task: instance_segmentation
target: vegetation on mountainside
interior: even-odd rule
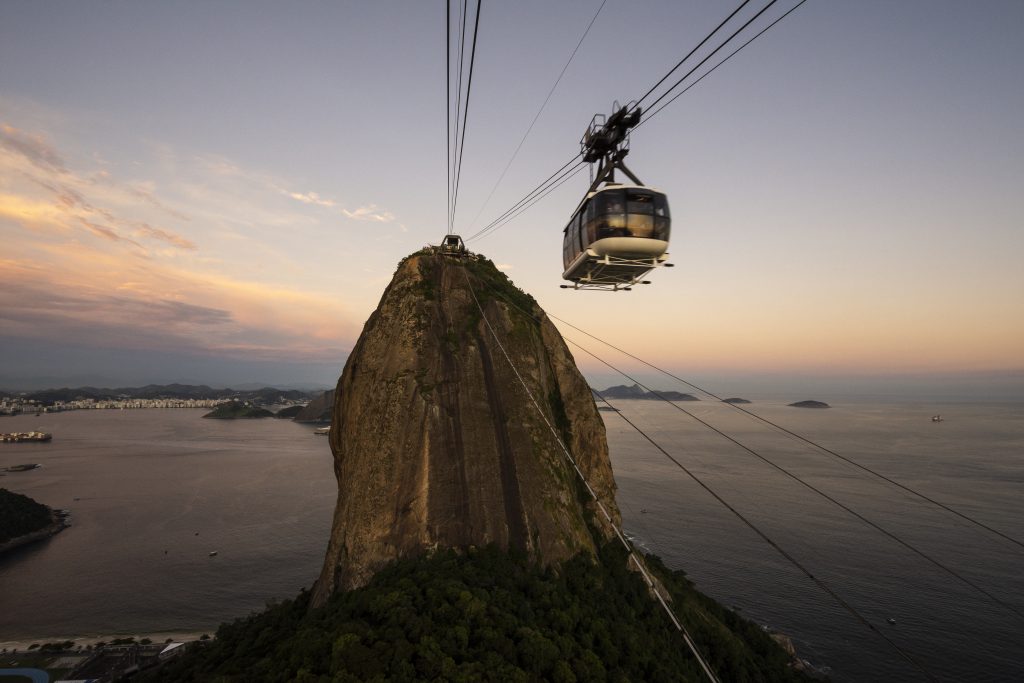
[[[194,646],[175,661],[138,679],[142,681],[259,681],[329,682],[404,680],[700,681],[703,676],[682,640],[637,574],[626,570],[626,555],[620,546],[608,544],[599,552],[600,562],[581,554],[557,570],[539,568],[521,555],[512,555],[492,547],[457,553],[449,550],[391,564],[362,589],[335,593],[325,607],[309,611],[309,593],[222,627],[213,642]],[[670,572],[655,557],[649,560],[673,594],[675,609],[723,681],[804,681],[810,679],[788,667],[789,657],[764,631],[697,592],[681,572]]]
[[[0,488],[0,545],[12,539],[43,529],[53,522],[50,509],[46,506],[26,496]]]
[[[533,313],[537,304],[534,298],[515,285],[505,273],[499,270],[491,260],[483,257],[467,258],[462,260],[470,274],[478,281],[474,286],[474,291],[481,304],[490,299],[495,298],[504,299],[526,312]]]

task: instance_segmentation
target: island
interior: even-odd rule
[[[826,409],[832,407],[828,404],[823,402],[812,400],[806,400],[802,401],[796,402],[787,405],[793,407],[815,409]]]
[[[203,415],[204,418],[219,419],[249,419],[269,417],[274,417],[274,413],[266,409],[259,407],[247,402],[236,401],[232,400],[219,405],[211,412]]]
[[[599,392],[594,391],[596,398],[647,400],[692,401],[699,401],[700,399],[692,395],[675,391],[646,391],[637,384],[630,386],[621,385],[610,387]]]
[[[749,404],[752,402],[746,399],[735,397],[730,398],[722,399],[722,402],[732,404]]]
[[[0,555],[23,545],[47,538],[66,528],[66,511],[56,511],[24,495],[0,487]]]

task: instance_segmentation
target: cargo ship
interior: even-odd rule
[[[52,434],[38,431],[32,431],[28,432],[0,433],[0,441],[9,443],[26,442],[47,442],[52,440]]]

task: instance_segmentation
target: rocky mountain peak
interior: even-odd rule
[[[330,441],[339,491],[331,537],[322,571],[314,592],[314,604],[322,604],[333,590],[362,586],[387,562],[442,547],[465,548],[490,544],[522,551],[548,565],[596,548],[593,533],[611,535],[553,433],[558,435],[616,523],[620,523],[604,427],[589,390],[560,334],[534,300],[517,288],[488,260],[474,256],[453,257],[426,250],[403,259],[350,355],[335,391]]]

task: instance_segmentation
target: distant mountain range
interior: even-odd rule
[[[594,390],[595,396],[599,393],[603,397],[612,399],[662,400],[667,399],[673,401],[699,401],[700,399],[689,394],[672,391],[646,391],[638,385],[629,386],[623,385],[613,386],[600,391]]]
[[[60,388],[16,393],[0,391],[0,396],[17,397],[38,401],[44,404],[51,404],[57,401],[69,401],[79,399],[109,400],[120,398],[149,399],[163,398],[180,399],[204,399],[237,398],[263,403],[276,403],[279,399],[296,400],[303,400],[322,395],[323,391],[285,390],[271,387],[243,390],[229,388],[217,389],[204,385],[167,384],[169,385],[149,385],[142,387],[100,388],[94,387]]]

